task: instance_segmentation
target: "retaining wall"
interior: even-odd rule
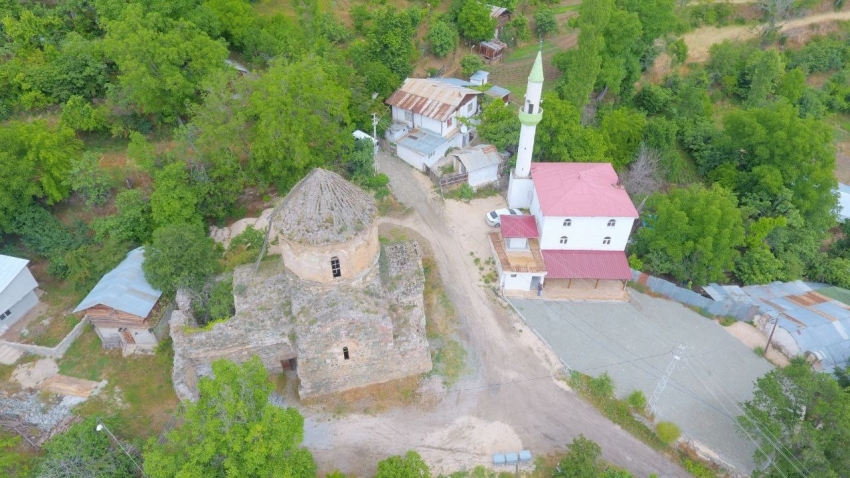
[[[745,304],[729,301],[718,302],[687,289],[679,287],[668,281],[637,271],[632,269],[633,280],[654,292],[674,301],[695,307],[715,316],[731,317],[741,321],[752,321],[758,312],[758,307],[750,304]]]
[[[0,340],[0,345],[6,345],[21,351],[45,357],[60,358],[64,356],[70,346],[82,333],[85,327],[90,322],[86,315],[56,347],[48,347],[29,344],[25,344]]]

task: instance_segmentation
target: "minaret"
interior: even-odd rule
[[[521,127],[515,167],[510,179],[508,194],[508,205],[512,208],[529,208],[532,200],[532,183],[530,175],[530,171],[536,126],[541,121],[543,111],[540,107],[543,79],[542,51],[539,51],[528,79],[525,101],[518,114]]]

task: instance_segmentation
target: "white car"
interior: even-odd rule
[[[487,213],[485,218],[488,225],[492,227],[500,227],[501,223],[500,216],[507,215],[520,215],[524,214],[518,209],[515,209],[501,208]]]

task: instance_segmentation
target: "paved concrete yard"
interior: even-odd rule
[[[617,395],[623,397],[636,389],[641,389],[649,400],[672,358],[672,352],[680,342],[689,346],[657,404],[657,419],[677,423],[685,436],[694,438],[720,455],[721,459],[742,472],[750,472],[754,466],[752,456],[756,445],[738,431],[734,419],[740,412],[736,403],[751,398],[754,381],[772,369],[772,365],[755,354],[718,324],[673,301],[652,297],[630,290],[631,302],[575,302],[510,299],[528,323],[541,334],[554,350],[571,368],[593,376],[608,372],[615,382]]]

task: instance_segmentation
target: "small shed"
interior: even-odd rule
[[[479,53],[486,63],[490,64],[500,62],[507,48],[507,44],[495,39],[493,40],[481,42],[479,46]]]
[[[488,83],[489,76],[489,72],[482,70],[478,70],[470,76],[469,83],[473,85],[480,86],[484,85]]]
[[[484,94],[492,98],[501,100],[507,105],[510,101],[510,96],[511,92],[507,89],[496,85],[493,85],[490,89],[486,90]]]
[[[162,292],[155,289],[147,282],[142,269],[144,258],[144,248],[140,247],[129,252],[126,258],[114,269],[105,275],[76,308],[73,312],[84,312],[94,326],[104,348],[122,348],[125,356],[138,353],[153,353],[158,340],[154,334],[151,314]]]
[[[464,148],[452,153],[453,159],[453,166],[456,171],[461,174],[468,174],[467,182],[471,186],[476,189],[480,186],[493,183],[498,181],[498,171],[502,158],[495,146],[485,144]]]
[[[0,335],[25,315],[37,305],[39,300],[35,292],[38,285],[27,266],[28,260],[10,256],[0,255]]]
[[[503,7],[490,5],[491,10],[490,13],[490,18],[495,19],[496,21],[496,28],[494,34],[494,38],[499,39],[505,25],[510,21],[512,17],[512,13],[508,9]]]

